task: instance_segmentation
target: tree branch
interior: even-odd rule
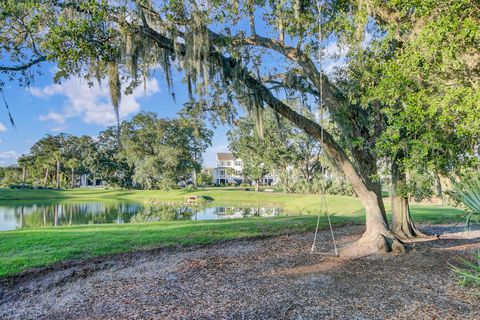
[[[364,195],[372,193],[367,188],[365,182],[361,176],[357,173],[355,168],[345,152],[335,140],[331,134],[314,121],[296,112],[273,95],[268,88],[255,78],[243,67],[235,60],[224,56],[212,47],[207,58],[209,62],[219,67],[223,72],[224,79],[234,81],[242,81],[245,86],[257,94],[258,97],[276,112],[297,125],[301,129],[316,138],[321,142],[326,154],[331,160],[332,163],[350,177],[352,185],[355,187],[356,192]],[[161,47],[171,52],[174,52],[174,42],[173,40],[157,32],[149,26],[146,25],[139,30],[153,40]],[[180,50],[180,54],[184,55],[186,51],[184,43],[177,43],[175,44]]]
[[[27,69],[33,66],[42,62],[46,61],[46,57],[42,56],[22,65],[15,66],[11,67],[4,66],[0,66],[0,72],[5,72],[9,71],[13,72],[18,71],[22,71]]]

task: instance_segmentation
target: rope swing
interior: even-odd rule
[[[314,237],[311,249],[311,253],[319,254],[324,255],[338,256],[338,252],[335,238],[326,200],[326,188],[324,183],[321,189],[321,194],[320,211],[318,216],[317,221]],[[320,153],[323,153],[324,135],[324,116],[325,110],[323,100],[323,71],[322,67],[323,55],[323,45],[322,22],[322,6],[320,2],[321,1],[317,1],[318,15],[318,33],[319,47],[318,51],[319,67],[320,78],[319,81],[319,87],[320,91],[319,94],[318,107],[320,119],[321,133],[321,148]],[[320,252],[316,251],[316,244],[320,221],[322,213],[326,215],[328,221],[332,239],[334,247],[334,255],[330,252]],[[325,178],[325,169],[322,164],[321,171],[324,178]]]

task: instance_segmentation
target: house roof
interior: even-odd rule
[[[222,161],[226,161],[233,160],[235,159],[232,153],[217,153],[217,160]]]

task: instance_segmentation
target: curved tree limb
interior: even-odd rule
[[[246,87],[257,93],[260,99],[275,111],[287,119],[294,123],[301,129],[320,140],[323,132],[322,146],[326,153],[333,163],[349,177],[351,182],[359,196],[368,197],[375,197],[374,192],[370,191],[362,177],[358,174],[354,166],[345,152],[335,140],[331,134],[314,121],[296,112],[272,94],[268,88],[252,75],[234,59],[226,57],[212,48],[207,58],[209,62],[218,66],[223,72],[224,78],[233,81],[242,81]],[[140,31],[153,40],[161,47],[174,53],[174,41],[171,39],[157,32],[146,24]],[[177,42],[175,45],[180,48],[180,54],[185,54],[185,45]]]
[[[39,57],[39,58],[32,60],[24,64],[10,67],[6,66],[0,66],[0,72],[11,72],[22,71],[27,69],[35,65],[46,61],[46,57],[42,56]]]

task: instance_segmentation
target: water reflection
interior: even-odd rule
[[[129,202],[86,202],[82,203],[55,203],[0,206],[0,230],[10,230],[26,228],[48,227],[64,225],[94,224],[105,223],[132,223],[177,220],[210,220],[259,216],[273,216],[281,214],[281,208],[237,207],[192,207],[157,205],[146,205]]]

